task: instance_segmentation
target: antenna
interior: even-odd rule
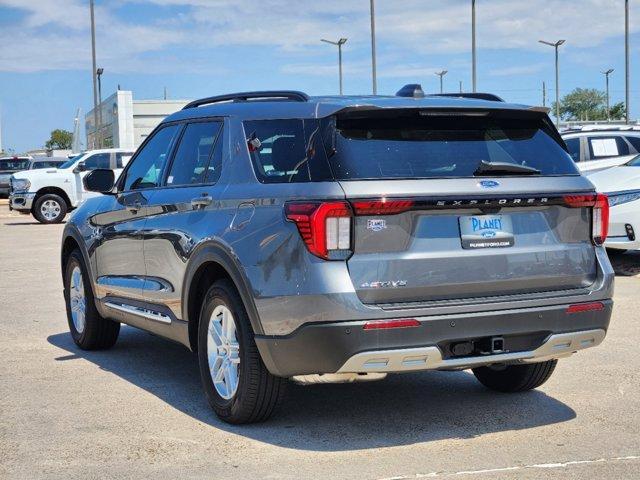
[[[81,148],[80,135],[80,115],[82,109],[78,108],[74,120],[74,127],[72,141],[72,153],[80,153]]]
[[[0,153],[3,153],[4,151],[2,143],[2,122],[1,111],[0,114]]]

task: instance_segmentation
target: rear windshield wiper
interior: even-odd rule
[[[542,172],[535,168],[523,165],[504,162],[488,162],[482,159],[473,174],[475,176],[480,176],[486,173],[501,174],[511,174],[534,175],[540,174]]]

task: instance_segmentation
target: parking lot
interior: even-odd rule
[[[640,322],[639,318],[640,254],[626,254],[614,259],[618,273],[614,313],[609,334],[603,345],[561,361],[553,377],[539,390],[517,395],[502,395],[485,390],[468,372],[436,372],[391,376],[381,382],[339,385],[291,386],[282,411],[267,423],[237,427],[222,423],[209,408],[201,391],[196,359],[187,349],[126,326],[113,350],[102,352],[83,352],[74,345],[68,333],[59,267],[59,241],[62,225],[39,225],[30,217],[12,214],[1,204],[0,217],[0,478],[210,478],[333,478],[364,479],[441,477],[486,478],[640,478]]]

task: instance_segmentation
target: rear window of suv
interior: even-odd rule
[[[376,112],[355,112],[321,120],[325,149],[336,179],[408,179],[454,177],[472,177],[481,162],[517,164],[539,170],[540,175],[567,175],[578,174],[575,164],[542,116],[504,111],[493,113],[479,111],[466,113],[407,110]],[[512,175],[517,173],[499,173],[490,176]]]

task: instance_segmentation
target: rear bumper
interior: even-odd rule
[[[383,330],[363,330],[364,321],[338,322],[304,325],[288,336],[256,336],[256,342],[264,362],[271,373],[285,377],[310,374],[360,372],[395,372],[436,369],[459,369],[494,363],[511,362],[536,362],[569,355],[575,351],[597,345],[602,342],[609,324],[613,302],[605,299],[603,310],[567,314],[568,304],[534,308],[451,315],[442,315],[416,318],[420,323],[420,327]],[[503,337],[505,351],[493,354],[454,356],[449,347],[456,342],[481,341],[491,337]]]

